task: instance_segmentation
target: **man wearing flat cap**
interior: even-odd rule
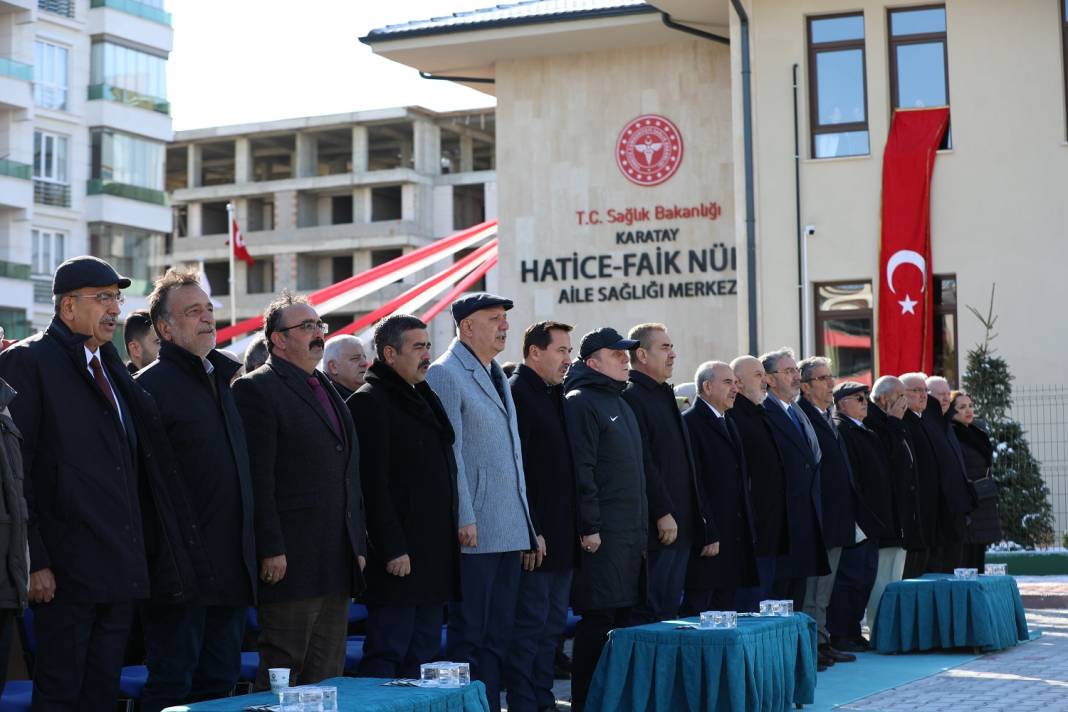
[[[646,602],[646,563],[648,520],[642,437],[636,416],[622,396],[629,378],[629,352],[638,347],[639,341],[625,338],[608,326],[586,334],[581,342],[578,359],[572,364],[564,383],[566,395],[564,409],[578,489],[579,530],[581,550],[572,588],[572,605],[582,616],[575,633],[572,681],[572,710],[583,709],[593,674],[610,629],[626,625],[635,607]]]
[[[33,706],[35,710],[109,709],[114,706],[135,601],[152,595],[153,600],[179,602],[194,594],[196,571],[183,542],[195,545],[197,535],[180,483],[173,476],[173,458],[153,400],[132,379],[112,342],[123,298],[121,291],[131,283],[105,262],[92,256],[71,258],[56,269],[53,285],[55,316],[46,331],[24,340],[0,354],[0,375],[19,392],[9,409],[21,433],[25,492],[29,514],[29,600],[34,606],[35,656]]]
[[[448,659],[470,662],[472,678],[484,682],[491,710],[500,710],[501,675],[511,636],[518,595],[522,553],[538,548],[528,509],[521,448],[515,408],[507,380],[495,356],[505,348],[508,328],[506,313],[513,305],[511,300],[484,292],[459,298],[451,307],[458,334],[444,354],[431,365],[425,378],[442,403],[455,435],[453,447],[456,463],[459,522],[458,535],[462,549],[461,564],[462,600],[449,605]]]

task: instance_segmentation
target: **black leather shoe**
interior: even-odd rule
[[[836,663],[854,662],[856,659],[856,655],[841,652],[826,644],[819,647],[819,653],[824,656],[832,660]]]
[[[863,647],[853,640],[835,637],[831,639],[831,647],[836,650],[849,653],[865,652],[871,648],[867,647]]]
[[[818,651],[817,662],[817,670],[820,671],[820,666],[824,669],[831,667],[836,663],[832,658],[828,656],[822,651]]]
[[[867,652],[872,650],[872,647],[869,641],[862,636],[857,636],[852,642],[860,648],[861,648],[861,652]]]

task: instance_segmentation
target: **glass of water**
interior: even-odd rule
[[[299,696],[301,712],[323,712],[323,692],[321,687],[310,686],[300,690]]]
[[[339,708],[338,705],[338,688],[333,686],[321,687],[322,693],[322,708],[323,712],[337,712]]]
[[[301,691],[296,688],[287,688],[279,691],[279,708],[281,712],[302,712],[302,706],[300,696]]]

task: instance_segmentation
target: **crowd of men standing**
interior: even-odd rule
[[[239,364],[216,348],[214,310],[195,273],[170,270],[155,284],[147,311],[126,318],[127,365],[112,343],[128,280],[97,258],[78,257],[61,264],[54,276],[55,317],[47,330],[0,352],[0,425],[3,504],[11,516],[7,588],[0,586],[0,624],[9,631],[12,612],[32,603],[35,634],[34,710],[105,709],[113,703],[132,623],[143,624],[148,675],[143,710],[227,695],[237,679],[247,609],[257,607],[261,690],[269,667],[289,667],[295,684],[342,674],[350,599],[363,600],[369,611],[360,676],[417,678],[420,664],[436,658],[447,606],[447,658],[469,662],[495,711],[505,688],[512,711],[553,709],[554,660],[570,607],[581,615],[574,642],[573,709],[581,709],[609,630],[714,609],[755,610],[762,598],[790,598],[818,623],[820,667],[851,661],[865,645],[860,620],[872,621],[883,588],[892,580],[981,562],[986,543],[999,537],[990,448],[967,395],[921,373],[835,384],[828,358],[796,360],[790,349],[700,364],[694,376],[696,395],[682,409],[671,385],[676,354],[665,324],[639,324],[624,337],[609,326],[585,333],[574,359],[570,325],[552,320],[531,324],[523,334],[523,360],[509,379],[496,359],[508,342],[510,300],[482,292],[453,303],[456,338],[435,361],[426,324],[411,315],[393,315],[376,326],[373,362],[355,337],[324,338],[328,329],[311,304],[286,292],[266,308],[262,338]]]

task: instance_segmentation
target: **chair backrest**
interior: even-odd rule
[[[30,606],[24,609],[23,616],[17,619],[19,635],[24,659],[28,674],[33,675],[35,656],[37,647],[37,643],[33,628],[33,610]]]
[[[258,621],[257,609],[251,606],[247,608],[246,619],[246,627],[258,634],[260,631],[260,627]]]

